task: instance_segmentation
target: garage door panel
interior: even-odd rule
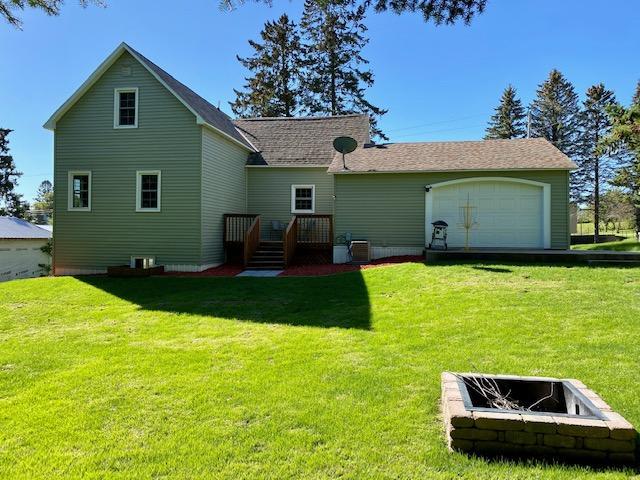
[[[432,192],[432,221],[443,220],[449,224],[448,235],[448,244],[453,247],[461,247],[465,245],[466,232],[463,226],[462,207],[468,203],[475,208],[473,213],[477,223],[469,233],[470,245],[476,247],[543,248],[543,187],[513,182],[493,181],[479,181],[434,188]]]

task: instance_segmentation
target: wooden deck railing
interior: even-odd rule
[[[320,248],[332,248],[333,244],[333,226],[332,215],[314,214],[299,214],[294,217],[297,219],[297,243],[306,246]]]
[[[243,262],[243,266],[246,267],[248,263],[251,259],[255,253],[260,243],[260,217],[256,216],[250,226],[246,232],[244,236],[244,245]]]
[[[252,214],[224,214],[224,236],[223,241],[225,246],[234,245],[232,244],[239,245],[243,243],[245,239],[245,235],[258,215]]]
[[[298,224],[297,217],[293,216],[284,233],[283,238],[283,245],[284,261],[285,267],[289,266],[292,262],[295,254],[297,240]]]

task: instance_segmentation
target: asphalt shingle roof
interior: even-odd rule
[[[333,140],[340,136],[349,136],[357,140],[359,147],[370,142],[368,115],[355,114],[342,116],[322,117],[272,118],[237,119],[233,122],[243,132],[254,146],[259,150],[259,154],[250,154],[248,165],[292,166],[300,166],[317,165],[328,166],[334,157]]]
[[[207,123],[225,133],[249,148],[253,150],[251,145],[235,127],[230,117],[193,91],[188,87],[177,80],[165,71],[128,45],[126,46],[130,50],[166,83],[169,87]]]
[[[48,239],[52,237],[51,232],[39,227],[24,220],[8,216],[0,216],[0,239]]]
[[[341,155],[336,154],[329,168],[330,173],[368,172],[402,172],[435,171],[537,169],[573,169],[577,166],[552,144],[543,138],[526,139],[438,142],[414,143],[392,143],[359,148],[346,156],[347,172],[343,172]]]

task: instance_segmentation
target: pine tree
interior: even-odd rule
[[[502,94],[499,106],[495,108],[495,112],[490,119],[486,132],[485,139],[502,139],[523,138],[526,134],[526,127],[525,123],[526,115],[520,99],[517,98],[517,94],[515,88],[509,85]]]
[[[301,29],[308,43],[305,54],[305,74],[303,103],[311,114],[330,115],[338,115],[354,113],[364,113],[370,116],[373,135],[384,139],[388,139],[377,126],[377,118],[385,114],[386,110],[377,107],[365,98],[366,88],[373,86],[374,82],[373,72],[363,67],[369,63],[362,55],[362,51],[368,41],[365,35],[367,29],[363,22],[366,10],[364,6],[356,6],[354,0],[329,0],[319,3],[313,0],[305,0]]]
[[[23,10],[27,7],[37,9],[42,11],[48,15],[53,16],[59,15],[61,8],[63,4],[63,0],[0,0],[0,17],[3,17],[10,24],[21,29],[22,23],[15,13],[15,10]],[[79,0],[79,4],[84,7],[91,3],[101,6],[106,6],[105,0]]]
[[[388,11],[389,10],[399,15],[406,12],[419,12],[426,23],[431,21],[436,25],[446,24],[451,25],[461,20],[466,24],[470,24],[472,19],[483,12],[486,6],[487,0],[431,0],[409,1],[404,0],[400,1],[396,0],[363,0],[361,5],[367,8],[371,6],[375,12],[379,13]],[[232,10],[238,5],[246,3],[246,0],[220,0],[220,5],[223,9]],[[272,0],[255,0],[271,6]],[[321,4],[324,0],[316,0]]]
[[[38,188],[33,205],[34,210],[38,211],[35,215],[36,223],[46,223],[51,217],[54,207],[54,195],[53,186],[51,182],[45,179]]]
[[[608,89],[601,83],[588,88],[579,118],[579,133],[577,137],[575,159],[578,169],[572,173],[573,197],[579,201],[585,201],[593,205],[594,235],[594,242],[598,244],[601,213],[600,203],[603,189],[609,183],[613,176],[620,160],[619,155],[605,154],[599,149],[601,140],[609,134],[611,129],[611,122],[606,110],[617,103],[613,92]]]
[[[261,36],[263,43],[250,40],[249,43],[254,51],[254,55],[247,58],[237,57],[239,62],[246,68],[254,74],[246,79],[245,91],[233,90],[236,94],[236,100],[230,104],[233,111],[236,115],[244,117],[289,117],[295,115],[298,109],[298,99],[300,94],[299,79],[303,49],[298,28],[294,22],[290,21],[287,15],[283,14],[278,20],[265,23]]]
[[[634,94],[632,98],[632,105],[640,105],[640,80],[639,80],[636,86],[636,89]]]
[[[578,98],[573,86],[559,71],[554,69],[550,73],[546,81],[537,88],[537,95],[531,105],[531,136],[536,137],[543,137],[553,143],[557,148],[570,157],[575,153],[575,143],[578,132],[579,112]]]
[[[30,221],[33,219],[30,210],[30,204],[23,200],[23,195],[12,191],[6,198],[3,207],[0,207],[0,216],[10,216],[24,219]]]
[[[640,81],[632,105],[628,108],[618,105],[611,106],[607,110],[613,126],[610,134],[602,141],[601,150],[606,151],[619,151],[621,146],[630,153],[624,166],[620,168],[612,181],[613,185],[621,187],[629,192],[634,211],[636,238],[640,242]]]
[[[9,143],[8,136],[13,130],[0,128],[0,215],[8,215],[23,218],[27,216],[28,208],[21,199],[21,196],[13,191],[18,184],[18,180],[22,173],[17,170],[13,157],[9,153]]]

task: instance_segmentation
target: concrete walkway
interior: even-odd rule
[[[282,270],[245,270],[235,276],[242,277],[275,277],[284,271]]]

